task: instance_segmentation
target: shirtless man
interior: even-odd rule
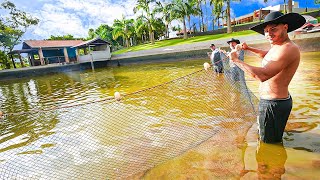
[[[250,74],[254,78],[260,81],[260,89],[259,117],[258,119],[260,140],[267,143],[275,143],[282,142],[282,137],[290,113],[292,108],[292,99],[289,93],[288,88],[289,84],[293,77],[298,67],[300,60],[300,54],[299,47],[290,40],[287,33],[292,31],[300,27],[305,23],[305,19],[300,15],[295,13],[291,13],[284,15],[280,12],[272,12],[267,15],[264,22],[251,28],[253,30],[265,36],[270,43],[271,47],[268,51],[261,50],[256,48],[250,47],[245,43],[242,44],[242,49],[251,51],[262,58],[262,67],[257,67],[251,66],[242,61],[239,60],[236,51],[232,51],[229,55],[230,59],[240,68],[245,72]]]

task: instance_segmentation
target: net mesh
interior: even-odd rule
[[[215,147],[205,143],[210,139],[214,139],[215,144],[223,145],[230,137],[242,141],[248,130],[256,120],[256,106],[257,100],[245,85],[244,77],[239,81],[234,81],[229,72],[230,68],[226,65],[225,74],[217,74],[211,70],[207,71],[201,70],[166,83],[130,94],[122,95],[121,100],[117,101],[113,98],[82,104],[73,104],[69,106],[52,108],[44,110],[31,110],[27,112],[8,114],[1,120],[0,159],[0,179],[104,179],[127,178],[140,176],[155,166],[159,166],[169,160],[178,157],[192,149],[202,146]],[[218,158],[222,161],[233,157],[226,155]],[[219,161],[216,166],[224,166]]]

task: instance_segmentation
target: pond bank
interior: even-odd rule
[[[218,40],[214,40],[211,42],[206,41],[192,44],[188,44],[177,46],[169,46],[164,48],[160,48],[141,51],[125,53],[126,54],[114,55],[111,60],[119,60],[120,65],[123,65],[135,63],[143,63],[162,62],[182,60],[191,59],[208,59],[207,52],[210,52],[209,45],[212,43],[221,48],[229,51],[229,47],[227,43],[228,39],[220,39]],[[320,32],[316,33],[304,34],[294,35],[290,35],[290,39],[300,46],[301,52],[307,52],[320,51]],[[236,37],[242,42],[248,42],[246,43],[253,47],[258,47],[262,49],[269,49],[270,47],[269,43],[264,36],[260,35],[253,35],[255,36],[250,36]]]

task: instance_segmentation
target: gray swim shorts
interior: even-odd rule
[[[274,99],[268,100],[264,99],[260,99],[259,106],[259,119],[258,117],[259,130],[260,140],[266,143],[275,143],[282,142],[282,138],[285,127],[292,108],[292,99],[290,95],[289,96],[289,97],[285,99]]]

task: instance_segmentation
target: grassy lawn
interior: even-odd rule
[[[114,52],[112,53],[113,55],[120,54],[132,51],[137,51],[150,49],[163,47],[170,46],[178,45],[196,43],[194,42],[210,41],[220,39],[235,37],[252,35],[253,34],[257,34],[256,32],[249,30],[245,30],[247,31],[235,32],[228,34],[227,33],[223,34],[209,35],[201,36],[191,37],[186,40],[182,39],[174,39],[166,40],[156,41],[154,45],[150,44],[145,44],[134,46],[129,48],[125,48]]]

